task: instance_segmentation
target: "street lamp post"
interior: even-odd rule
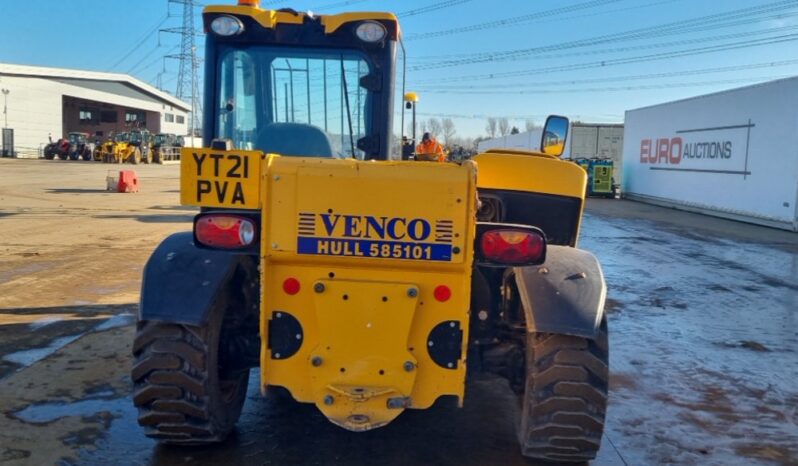
[[[4,88],[4,89],[0,90],[2,93],[4,97],[4,105],[3,109],[4,117],[4,128],[8,128],[7,107],[7,97],[10,92],[9,90]]]

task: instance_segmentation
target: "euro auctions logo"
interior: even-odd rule
[[[749,150],[752,134],[756,129],[756,125],[749,119],[746,123],[723,126],[694,127],[675,130],[672,137],[644,138],[640,140],[640,166],[654,171],[705,173],[733,175],[742,175],[744,178],[751,174],[749,167]]]
[[[647,139],[641,139],[640,150],[640,162],[645,164],[680,165],[684,160],[711,159],[730,159],[732,155],[733,144],[731,140],[711,141],[685,142],[681,136],[671,138]]]
[[[664,164],[677,165],[681,163],[683,155],[682,153],[684,144],[681,137],[674,137],[672,138],[660,138],[655,140],[649,139],[642,139],[640,146],[640,162],[648,164]]]

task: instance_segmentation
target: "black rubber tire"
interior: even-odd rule
[[[527,338],[527,374],[525,392],[522,399],[521,418],[519,425],[519,438],[524,456],[550,462],[569,463],[581,463],[594,459],[599,449],[603,432],[607,405],[609,371],[606,317],[602,322],[597,340],[556,334],[529,334]]]
[[[220,373],[218,362],[222,312],[214,312],[206,327],[202,327],[156,322],[139,322],[133,348],[135,360],[131,375],[134,385],[134,405],[139,409],[138,422],[144,429],[145,435],[169,444],[205,444],[223,441],[233,429],[240,415],[246,396],[250,370],[240,370],[226,376]]]
[[[136,148],[135,148],[129,157],[127,161],[131,164],[138,165],[141,161],[141,153],[140,149]]]

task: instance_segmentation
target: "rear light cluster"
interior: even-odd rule
[[[523,265],[541,263],[545,258],[546,242],[541,232],[530,230],[504,228],[485,231],[480,238],[480,247],[482,258],[492,263],[508,265]]]
[[[210,214],[196,217],[194,230],[197,241],[203,245],[209,247],[224,249],[238,249],[247,248],[251,246],[255,243],[257,235],[257,231],[254,220],[242,216],[226,214]]]

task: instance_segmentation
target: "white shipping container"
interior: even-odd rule
[[[621,164],[624,130],[623,125],[613,124],[596,124],[574,123],[569,130],[567,146],[562,158],[590,158],[597,157],[613,159],[618,168]],[[508,135],[482,141],[478,143],[478,151],[483,152],[490,149],[497,148],[532,150],[538,150],[543,129],[538,128],[528,132]]]
[[[478,152],[484,152],[490,149],[498,148],[526,150],[539,150],[539,147],[542,134],[542,129],[534,129],[533,131],[507,135],[478,142]]]
[[[634,110],[626,111],[623,157],[624,177],[623,190],[629,198],[760,224],[798,231],[798,77],[794,77]]]

